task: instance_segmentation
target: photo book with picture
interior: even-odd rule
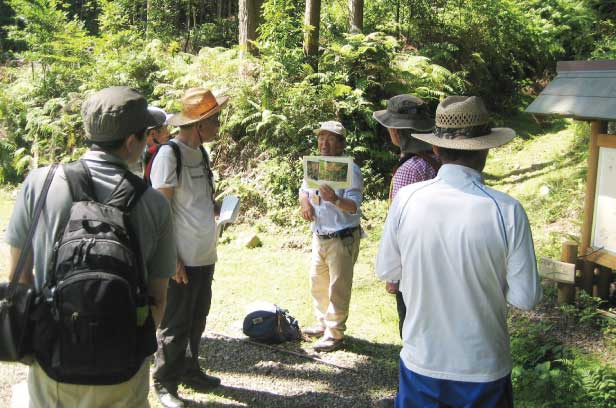
[[[321,184],[326,184],[335,189],[346,188],[350,187],[352,183],[352,171],[353,159],[350,157],[334,156],[303,156],[304,179],[309,188],[318,188]]]

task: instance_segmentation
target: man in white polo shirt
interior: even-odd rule
[[[454,406],[508,407],[513,405],[510,374],[512,368],[507,327],[507,304],[523,309],[531,309],[540,300],[541,290],[529,222],[522,206],[512,197],[485,186],[481,174],[490,148],[505,144],[515,136],[514,130],[504,128],[490,128],[488,112],[480,98],[453,96],[442,101],[436,112],[436,127],[433,134],[412,134],[417,138],[430,143],[443,164],[435,179],[403,187],[393,201],[385,225],[376,264],[376,274],[382,280],[400,280],[400,288],[407,306],[403,330],[403,345],[400,364],[400,383],[395,407]]]

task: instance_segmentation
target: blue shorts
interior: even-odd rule
[[[399,388],[395,403],[395,408],[513,408],[513,397],[511,379],[510,375],[495,381],[484,383],[458,381],[437,379],[421,375],[406,368],[404,364],[400,359],[400,379]]]

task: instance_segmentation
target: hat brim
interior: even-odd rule
[[[434,127],[434,121],[429,118],[417,118],[413,119],[406,117],[402,118],[398,117],[394,117],[392,113],[386,110],[381,110],[373,112],[373,118],[384,127],[400,129],[411,129],[420,132],[426,132],[432,130]]]
[[[329,129],[318,128],[313,131],[315,135],[319,135],[320,132],[325,131],[334,134],[344,137],[346,137],[347,136],[343,133],[337,132],[333,130]]]
[[[199,122],[212,116],[219,112],[226,105],[229,100],[229,96],[216,97],[218,106],[211,110],[207,112],[203,115],[197,118],[190,118],[184,115],[182,112],[174,114],[168,121],[168,124],[175,126],[183,126]]]
[[[425,134],[412,134],[413,137],[435,146],[440,147],[458,150],[484,150],[501,146],[512,140],[515,136],[515,130],[508,128],[492,128],[490,134],[473,138],[445,139],[435,135],[433,133]]]

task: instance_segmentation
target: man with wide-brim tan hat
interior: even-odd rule
[[[216,98],[210,90],[202,88],[193,88],[186,91],[181,100],[181,111],[169,118],[169,124],[180,127],[179,134],[166,145],[162,146],[153,160],[150,177],[152,186],[162,192],[171,203],[178,254],[176,273],[169,282],[167,307],[158,335],[159,348],[156,354],[155,368],[153,374],[155,390],[162,405],[166,407],[183,407],[184,403],[177,394],[178,383],[182,383],[199,390],[209,389],[220,385],[220,379],[207,374],[199,366],[199,348],[212,298],[212,282],[215,264],[217,260],[215,224],[214,180],[208,155],[202,144],[215,140],[220,125],[218,115],[228,101],[228,97]]]
[[[528,218],[520,203],[508,195],[485,186],[481,175],[489,149],[505,144],[516,135],[510,128],[491,128],[487,111],[481,98],[454,96],[445,99],[437,108],[434,133],[413,135],[431,144],[443,163],[435,179],[403,187],[391,204],[385,225],[376,262],[376,275],[383,280],[400,280],[400,290],[408,307],[403,329],[403,346],[400,362],[400,379],[396,407],[459,406],[513,407],[511,379],[512,365],[507,327],[507,304],[523,309],[530,309],[538,303],[542,293],[536,266],[535,254]]]

